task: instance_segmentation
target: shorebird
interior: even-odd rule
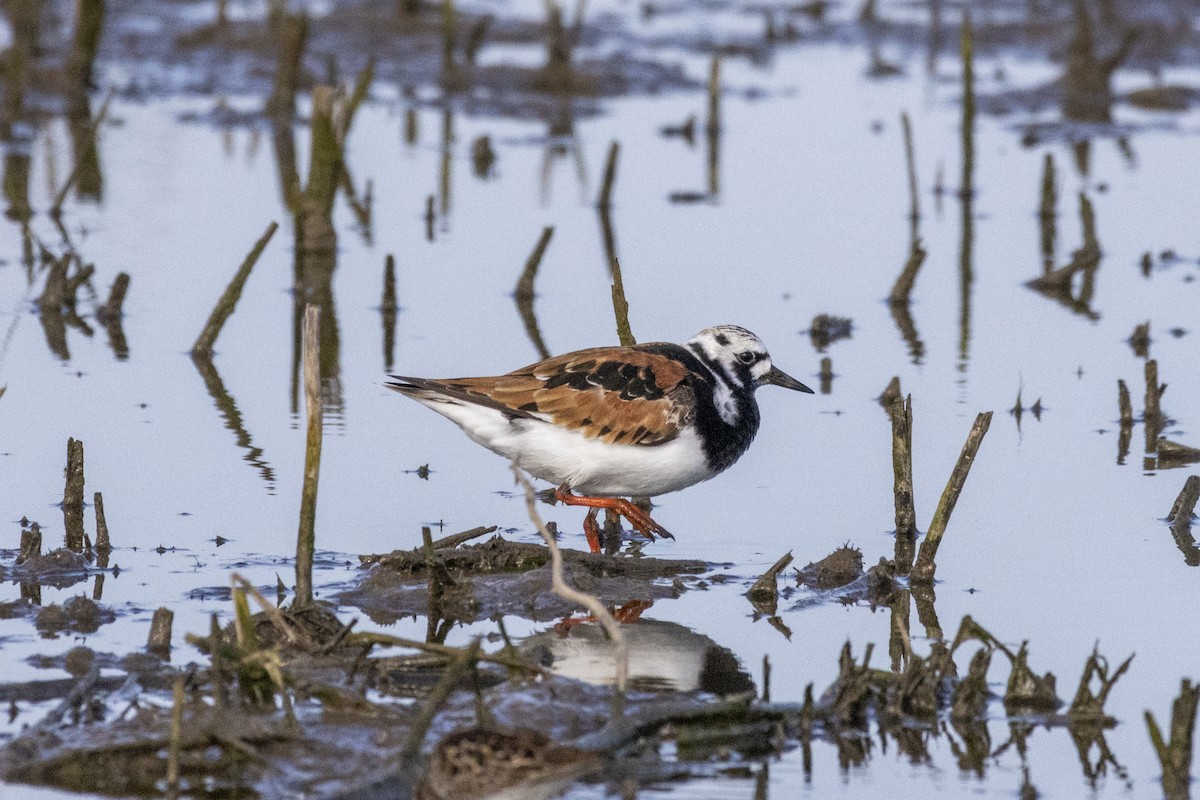
[[[531,800],[547,798],[560,792],[576,779],[599,768],[603,760],[599,754],[553,743],[541,733],[526,728],[507,731],[477,728],[451,733],[437,745],[414,793],[414,800]]]
[[[705,329],[683,345],[659,342],[622,347],[590,348],[547,359],[500,376],[430,379],[393,375],[388,387],[421,403],[456,423],[472,440],[509,459],[529,473],[556,485],[555,496],[564,504],[590,507],[583,526],[592,552],[600,551],[598,509],[612,509],[648,538],[675,537],[626,497],[650,497],[676,491],[717,475],[737,461],[753,440],[761,421],[754,390],[769,384],[812,394],[812,389],[775,367],[761,339],[742,327],[724,325]]]

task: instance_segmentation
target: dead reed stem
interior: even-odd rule
[[[1144,415],[1144,422],[1146,438],[1146,453],[1156,453],[1158,437],[1164,426],[1165,421],[1162,414],[1161,403],[1161,397],[1167,386],[1158,384],[1158,365],[1156,359],[1148,359],[1144,367],[1146,388],[1144,399],[1145,406]]]
[[[103,323],[117,322],[123,317],[123,306],[130,282],[130,276],[124,272],[120,272],[116,277],[111,287],[109,295],[105,303],[97,309],[97,318]]]
[[[1057,189],[1056,172],[1053,154],[1047,153],[1044,160],[1039,209],[1039,222],[1043,260],[1043,275],[1052,272],[1055,252]]]
[[[320,307],[311,304],[305,307],[304,324],[304,381],[307,421],[305,464],[296,559],[296,585],[295,608],[312,603],[312,574],[315,543],[315,524],[317,492],[322,442],[322,404],[319,369],[320,344],[319,331]]]
[[[514,463],[512,468],[517,482],[524,490],[528,515],[539,531],[550,553],[551,563],[552,590],[562,598],[585,608],[591,613],[603,628],[614,647],[615,673],[614,717],[619,717],[623,709],[623,699],[626,689],[628,670],[628,646],[620,626],[610,612],[598,598],[575,589],[567,584],[564,577],[562,556],[553,536],[548,530],[537,509],[537,501],[533,486]]]
[[[266,105],[266,114],[277,120],[289,123],[295,111],[295,102],[301,70],[301,65],[309,30],[309,21],[306,14],[302,13],[297,15],[281,14],[276,27],[276,37],[279,42],[279,51],[272,93]]]
[[[245,283],[258,259],[278,227],[277,222],[271,222],[262,236],[255,244],[242,263],[234,277],[223,292],[191,350],[193,358],[211,357],[213,346],[223,326],[232,314],[240,297]]]
[[[1180,694],[1174,702],[1168,740],[1164,740],[1162,733],[1153,715],[1149,710],[1144,713],[1150,738],[1157,754],[1163,771],[1162,780],[1164,796],[1170,800],[1183,800],[1189,797],[1190,772],[1193,736],[1197,707],[1200,696],[1200,686],[1194,686],[1185,678],[1181,683]]]
[[[889,295],[889,303],[894,306],[905,305],[909,302],[910,295],[915,283],[916,278],[927,254],[921,246],[919,239],[914,238],[909,256]]]
[[[611,195],[616,176],[620,147],[619,142],[614,140],[610,144],[606,161],[601,191],[597,201],[597,207],[608,210],[611,206]]]
[[[68,439],[66,477],[63,502],[63,510],[66,535],[65,544],[68,549],[81,553],[84,545],[83,507],[84,501],[84,447],[81,441],[70,438]]]
[[[94,492],[94,509],[96,520],[96,527],[97,535],[95,547],[98,552],[105,553],[111,551],[111,547],[110,536],[107,524],[104,510],[102,492]]]
[[[383,327],[383,343],[385,371],[390,372],[393,366],[396,321],[398,314],[398,301],[396,283],[395,257],[389,253],[385,259],[384,282],[381,301],[381,311]]]
[[[835,374],[832,367],[832,361],[830,357],[825,356],[821,358],[819,369],[820,393],[824,395],[829,395],[832,391],[832,385]]]
[[[527,334],[542,359],[549,358],[550,353],[541,334],[534,309],[534,284],[541,261],[553,233],[553,226],[546,226],[528,259],[514,290],[514,300]]]
[[[182,738],[183,709],[184,701],[184,677],[181,675],[175,679],[173,689],[173,701],[169,734],[168,747],[167,788],[173,794],[179,790],[180,769],[180,754]]]
[[[1200,497],[1200,476],[1192,475],[1187,478],[1183,487],[1166,518],[1168,522],[1176,522],[1189,520]]]
[[[147,642],[147,651],[159,656],[165,660],[170,657],[173,621],[173,611],[164,607],[160,607],[153,614]]]
[[[80,155],[66,181],[59,190],[49,212],[51,217],[56,218],[60,216],[63,205],[69,192],[79,179],[94,149],[95,141],[100,128],[106,119],[111,101],[115,91],[111,89],[106,95],[96,116],[89,127],[85,138],[78,148]]]
[[[1123,426],[1131,426],[1134,422],[1130,393],[1124,379],[1118,379],[1118,394],[1120,417],[1120,424]]]
[[[85,92],[93,86],[93,67],[98,49],[103,28],[105,11],[105,0],[76,0],[76,14],[72,48],[67,70],[70,81],[76,91]]]
[[[42,543],[42,538],[40,526],[37,522],[33,522],[28,530],[22,530],[20,542],[20,548],[18,556],[15,563],[20,564],[41,555]]]
[[[357,77],[351,93],[339,107],[335,127],[335,132],[339,146],[343,146],[350,132],[355,115],[361,104],[367,97],[375,75],[376,64],[374,56],[370,56],[367,63]]]
[[[612,264],[613,283],[611,288],[618,338],[622,346],[631,346],[637,343],[632,333],[629,322],[629,308],[624,289],[622,275],[619,260],[613,257]]]
[[[913,488],[912,445],[912,399],[910,395],[902,399],[898,397],[893,401],[889,409],[892,427],[892,456],[894,479],[894,496],[896,529],[895,562],[897,575],[904,576],[911,571],[915,554],[917,534]]]
[[[765,572],[759,577],[748,591],[747,596],[751,601],[755,608],[765,614],[771,615],[775,614],[778,601],[777,577],[793,560],[793,553],[789,551],[779,559]]]
[[[534,248],[527,260],[514,290],[514,294],[519,304],[523,302],[531,303],[535,295],[534,290],[534,284],[541,261],[554,232],[553,226],[546,226]]]
[[[914,238],[917,224],[920,218],[918,183],[916,171],[913,135],[910,117],[906,111],[901,113],[901,120],[903,132],[910,201],[910,220],[913,226]]]
[[[932,583],[936,567],[935,560],[938,548],[981,443],[990,425],[992,415],[991,411],[978,414],[940,499],[924,541],[921,545],[910,579],[914,583]]]

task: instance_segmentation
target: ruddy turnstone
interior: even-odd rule
[[[658,342],[624,347],[591,348],[557,356],[499,376],[431,380],[393,375],[388,387],[414,399],[453,421],[474,441],[507,458],[532,475],[556,484],[556,497],[565,504],[590,507],[584,526],[591,551],[600,552],[598,509],[613,509],[649,538],[672,535],[626,497],[654,496],[678,490],[712,477],[731,466],[747,449],[759,428],[760,416],[753,392],[767,383],[811,394],[813,390],[773,366],[762,340],[742,327],[724,325],[703,330],[684,345]]]

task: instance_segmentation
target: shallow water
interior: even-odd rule
[[[385,390],[380,308],[384,254],[396,255],[400,307],[393,369],[403,374],[445,377],[503,372],[538,359],[510,294],[543,225],[556,228],[537,280],[536,319],[552,353],[616,341],[606,262],[594,202],[610,140],[622,142],[612,219],[636,337],[680,342],[707,325],[735,322],[760,334],[780,367],[815,387],[820,358],[805,331],[819,312],[853,318],[853,336],[827,348],[836,375],[830,395],[761,391],[763,427],[748,455],[717,480],[659,499],[655,515],[678,539],[648,546],[653,555],[728,562],[736,581],[654,604],[645,617],[685,626],[731,650],[755,679],[770,656],[772,700],[793,701],[833,680],[841,643],[886,645],[890,614],[830,603],[790,610],[806,590],[780,603],[792,640],[752,616],[745,585],[789,549],[801,565],[850,540],[872,563],[892,552],[890,422],[875,400],[894,374],[913,397],[917,524],[924,529],[976,411],[997,412],[938,555],[937,614],[948,635],[968,613],[1007,643],[1029,639],[1033,669],[1053,672],[1068,700],[1094,642],[1115,662],[1138,653],[1107,706],[1122,723],[1106,737],[1129,782],[1111,773],[1089,787],[1065,730],[1035,732],[1028,750],[1029,779],[1047,796],[1156,794],[1159,769],[1140,715],[1167,715],[1181,677],[1193,677],[1199,622],[1180,610],[1196,579],[1162,521],[1190,469],[1145,469],[1140,424],[1124,464],[1118,464],[1116,379],[1126,379],[1140,415],[1143,363],[1124,340],[1150,319],[1170,439],[1200,446],[1195,213],[1195,152],[1200,112],[1157,114],[1118,104],[1113,117],[1133,156],[1123,154],[1109,128],[1093,128],[1086,174],[1066,140],[1022,147],[1025,123],[1058,119],[1056,111],[976,119],[974,191],[965,235],[961,172],[959,60],[946,54],[927,75],[922,51],[884,45],[908,75],[872,82],[865,48],[830,41],[780,49],[764,65],[726,58],[717,190],[707,203],[670,203],[671,193],[712,191],[702,134],[693,148],[656,130],[705,112],[703,93],[612,99],[601,116],[575,120],[571,136],[548,139],[546,122],[469,116],[421,106],[416,145],[403,142],[403,102],[384,84],[355,120],[347,157],[356,182],[373,182],[374,222],[369,242],[342,201],[335,210],[339,250],[334,286],[339,344],[337,380],[329,384],[317,525],[322,587],[348,579],[359,554],[416,546],[422,524],[452,532],[487,523],[536,540],[506,464],[421,407]],[[86,443],[87,495],[102,490],[120,574],[105,576],[103,600],[125,615],[85,639],[90,648],[121,653],[141,646],[154,607],[176,610],[177,664],[196,655],[179,640],[229,603],[190,594],[203,587],[226,587],[232,569],[269,588],[278,574],[290,587],[305,434],[292,394],[293,327],[291,222],[281,200],[269,133],[179,122],[180,115],[212,108],[211,97],[115,102],[102,134],[103,200],[68,204],[64,219],[103,296],[118,270],[132,275],[124,325],[130,357],[118,361],[103,334],[69,333],[66,361],[47,349],[24,266],[19,225],[0,225],[0,386],[0,520],[38,519],[49,545],[63,535],[57,503],[68,435]],[[795,751],[769,766],[771,796],[962,795],[1013,796],[1022,782],[1021,760],[1010,748],[980,777],[960,770],[945,736],[931,741],[932,764],[914,765],[892,749],[843,772],[834,747],[816,742],[810,783]],[[1037,194],[1046,152],[1059,167],[1056,266],[1081,244],[1078,193],[1092,201],[1103,255],[1088,319],[1022,285],[1041,273]],[[238,263],[271,219],[281,223],[216,346],[215,365],[270,480],[226,427],[187,351]],[[899,114],[911,114],[921,192],[919,234],[927,253],[910,306],[923,354],[914,359],[884,300],[909,251],[907,186]],[[1039,53],[981,49],[975,64],[979,94],[1036,84],[1056,74]],[[0,642],[8,681],[49,676],[25,658],[70,649],[76,638],[39,639],[28,620],[0,620]],[[66,129],[52,123],[33,140],[32,204],[44,210],[71,162]],[[645,791],[690,797],[756,793],[754,779],[716,776]],[[487,133],[499,157],[489,180],[471,173],[470,144]],[[580,548],[578,509],[545,509]],[[1141,275],[1141,254],[1169,249],[1181,259]],[[428,242],[422,217],[429,194],[443,211]],[[671,52],[702,82],[708,59]],[[1174,68],[1169,81],[1200,85],[1200,70]],[[1119,73],[1120,90],[1149,85],[1144,73]],[[47,243],[59,236],[43,213],[31,225]],[[42,590],[43,604],[92,589]],[[993,749],[1008,737],[1003,719],[989,724]],[[487,624],[454,630],[452,643],[493,628]],[[601,797],[603,787],[581,785],[568,798]],[[1027,411],[1019,423],[1008,412],[1020,390]],[[510,621],[508,630],[526,635],[546,626]],[[297,129],[297,150],[306,164],[307,134]],[[1027,409],[1039,397],[1046,411],[1036,420]],[[399,632],[423,633],[423,622],[406,622]],[[37,719],[26,711],[7,730]]]

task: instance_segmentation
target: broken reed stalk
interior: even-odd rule
[[[439,549],[452,549],[466,542],[494,532],[498,530],[498,526],[494,525],[490,526],[479,526],[459,533],[446,536],[430,542],[432,547],[435,551]]]
[[[1145,402],[1145,416],[1148,420],[1152,418],[1156,421],[1160,420],[1162,415],[1160,400],[1163,393],[1166,389],[1165,385],[1160,386],[1158,382],[1158,367],[1156,359],[1149,359],[1145,365],[1145,381],[1146,385]]]
[[[1123,379],[1118,379],[1118,385],[1120,424],[1123,426],[1132,426],[1134,420],[1130,394],[1127,385]]]
[[[1185,678],[1181,683],[1180,694],[1174,702],[1168,740],[1164,740],[1162,733],[1153,715],[1148,709],[1144,714],[1150,738],[1157,754],[1163,771],[1162,780],[1164,796],[1172,800],[1180,800],[1189,797],[1190,772],[1193,736],[1197,707],[1200,696],[1200,686],[1194,686]]]
[[[320,307],[311,304],[305,307],[304,324],[304,382],[307,418],[307,432],[305,464],[296,559],[296,592],[294,606],[300,607],[312,604],[312,574],[315,543],[315,523],[317,492],[322,442],[322,401],[320,391],[319,358],[319,329]]]
[[[96,550],[102,553],[106,553],[112,550],[110,536],[107,524],[104,510],[102,492],[94,492],[94,509],[96,520],[96,530],[97,534],[95,546]]]
[[[39,310],[44,313],[60,314],[67,297],[67,274],[69,258],[65,256],[61,258],[55,258],[51,255],[43,291],[38,300]]]
[[[41,555],[42,541],[40,526],[37,522],[33,522],[28,530],[22,530],[20,542],[20,550],[15,563],[21,564],[31,559]]]
[[[903,132],[910,199],[910,219],[915,227],[920,218],[918,183],[916,172],[913,136],[911,122],[907,111],[901,113],[901,120]]]
[[[67,464],[65,472],[66,477],[63,502],[63,511],[66,535],[65,546],[74,552],[82,552],[84,545],[83,509],[84,501],[84,447],[81,441],[69,437],[67,452]]]
[[[614,257],[611,264],[613,279],[611,290],[618,336],[621,346],[631,346],[637,343],[632,333],[629,322],[629,309],[623,285],[622,275],[619,260]]]
[[[266,105],[266,115],[281,121],[290,121],[295,111],[295,102],[301,70],[301,63],[308,35],[309,21],[306,14],[302,13],[297,15],[282,14],[276,27],[276,36],[280,47],[272,93]]]
[[[964,7],[960,35],[960,56],[962,64],[963,107],[962,122],[963,171],[962,191],[965,198],[971,190],[974,161],[974,136],[975,104],[973,54],[973,34],[972,21],[969,7]]]
[[[897,399],[901,398],[901,386],[899,376],[893,376],[877,400],[885,409],[890,411],[892,403]]]
[[[614,648],[615,672],[614,717],[619,718],[623,712],[623,699],[626,689],[628,670],[628,646],[620,626],[611,613],[598,598],[575,589],[567,584],[564,578],[562,556],[553,536],[548,530],[537,509],[537,501],[533,486],[514,462],[512,469],[517,482],[524,490],[528,515],[545,542],[551,557],[552,590],[562,598],[585,608],[590,612],[604,629]]]
[[[748,591],[747,595],[756,609],[772,616],[776,610],[778,598],[777,575],[793,561],[793,553],[789,551],[779,559],[765,572],[759,577]]]
[[[597,202],[597,208],[608,210],[611,206],[611,193],[615,181],[620,147],[619,141],[614,140],[610,144],[606,161],[602,186]]]
[[[554,232],[553,226],[546,226],[534,248],[527,260],[521,275],[514,290],[514,295],[518,302],[532,302],[534,296],[534,283],[542,259]]]
[[[990,425],[992,415],[991,411],[978,414],[940,499],[926,536],[920,548],[910,579],[911,583],[931,584],[936,570],[935,560],[938,548],[981,443]]]
[[[130,276],[124,272],[120,272],[114,280],[108,298],[105,303],[96,310],[97,316],[100,322],[105,324],[118,321],[123,317],[123,306],[130,282]]]
[[[921,247],[919,239],[914,238],[909,256],[889,295],[889,303],[894,306],[900,306],[908,304],[910,295],[915,283],[917,275],[927,254],[925,250]]]
[[[67,70],[69,79],[75,90],[85,92],[93,86],[93,68],[104,24],[105,0],[76,0],[76,14],[72,48]]]
[[[1040,196],[1039,222],[1043,260],[1043,273],[1048,275],[1053,269],[1056,233],[1055,223],[1057,198],[1055,164],[1052,152],[1045,155]]]
[[[911,571],[915,554],[917,532],[913,491],[912,444],[912,403],[911,394],[904,398],[896,397],[889,409],[892,432],[892,459],[894,478],[894,496],[896,529],[895,562],[897,575],[904,576]]]
[[[341,173],[343,169],[342,150],[335,135],[333,122],[335,89],[328,86],[316,86],[311,91],[312,107],[310,124],[311,138],[310,162],[307,182],[301,198],[300,209],[301,238],[300,245],[303,253],[330,253],[336,249],[336,233],[333,227],[331,215]]]
[[[830,357],[826,356],[821,359],[819,368],[820,390],[820,394],[827,395],[831,393],[834,374],[832,367],[832,362]]]
[[[225,323],[233,313],[247,279],[260,256],[278,227],[277,222],[271,222],[249,253],[217,302],[204,327],[193,346],[191,353],[194,358],[211,357],[213,346]]]
[[[395,257],[391,254],[387,254],[385,261],[384,283],[380,307],[382,318],[384,339],[383,343],[384,353],[385,371],[390,372],[393,366],[396,321],[398,314],[398,302],[396,282]]]
[[[1172,523],[1173,530],[1190,526],[1192,514],[1200,497],[1200,476],[1192,475],[1187,478],[1166,519],[1167,522]]]
[[[456,34],[456,12],[454,0],[442,0],[441,26],[442,42],[441,80],[444,87],[452,89],[461,85],[461,74],[455,62],[454,53]]]
[[[721,60],[719,54],[714,54],[711,62],[708,86],[708,113],[706,126],[708,133],[711,135],[720,130],[720,99],[721,91],[720,72]]]
[[[1041,219],[1053,219],[1056,215],[1057,194],[1056,185],[1056,172],[1054,159],[1052,153],[1045,153],[1040,198],[1039,215]]]
[[[184,677],[181,675],[175,679],[173,689],[173,701],[169,733],[168,746],[167,786],[172,795],[178,791],[180,774],[180,754],[182,738],[183,709],[184,699]]]
[[[170,656],[174,612],[165,607],[160,607],[153,614],[146,647],[147,650],[163,659],[168,660]]]
[[[99,129],[107,117],[109,106],[116,89],[110,89],[106,95],[96,116],[89,127],[85,140],[77,150],[81,155],[74,165],[70,174],[56,195],[49,212],[51,217],[56,218],[60,216],[62,208],[68,194],[79,178],[93,149]]]
[[[340,107],[336,122],[335,131],[339,145],[343,145],[351,129],[354,117],[361,104],[367,97],[370,87],[374,80],[376,64],[374,56],[370,56],[366,65],[357,77],[355,84],[348,98]]]

